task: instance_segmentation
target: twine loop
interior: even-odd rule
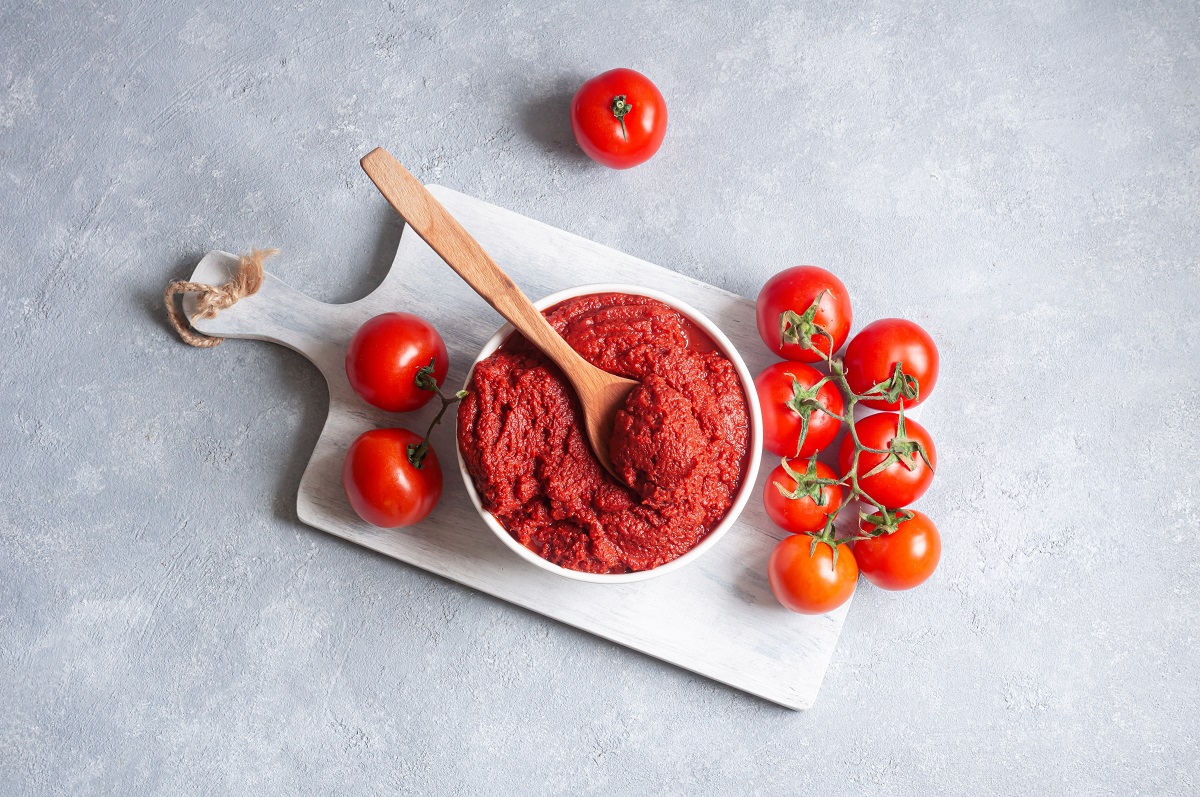
[[[217,286],[181,280],[175,280],[169,283],[164,292],[164,302],[172,325],[183,341],[195,347],[206,348],[219,345],[225,338],[204,335],[191,328],[190,321],[214,318],[221,311],[229,308],[242,298],[255,294],[261,287],[264,280],[263,261],[279,252],[276,248],[260,249],[254,248],[250,254],[239,256],[238,266],[228,282]],[[174,297],[187,293],[199,293],[196,308],[189,321]]]

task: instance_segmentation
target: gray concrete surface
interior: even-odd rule
[[[1200,786],[1200,667],[1197,663],[1200,350],[1200,17],[1194,2],[821,4],[564,3],[67,4],[15,1],[0,8],[0,452],[0,794],[880,794],[1195,794]],[[296,522],[293,495],[325,410],[325,389],[298,355],[264,344],[233,342],[206,352],[183,347],[166,326],[159,293],[211,248],[284,247],[274,271],[323,301],[355,299],[381,279],[400,229],[356,164],[375,144],[386,144],[420,175],[751,297],[775,269],[807,261],[835,269],[852,289],[858,322],[896,314],[922,322],[942,345],[943,377],[924,419],[939,443],[941,472],[921,506],[944,531],[944,563],[932,582],[907,595],[861,588],[815,708],[797,715],[335,540]],[[565,105],[582,78],[624,64],[656,79],[671,107],[671,132],[655,160],[624,174],[591,165],[572,144]]]

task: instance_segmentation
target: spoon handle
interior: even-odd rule
[[[550,325],[532,303],[476,241],[430,192],[385,149],[376,148],[361,159],[361,166],[385,198],[415,232],[468,284],[523,335],[549,356],[566,372],[573,373],[578,356]]]

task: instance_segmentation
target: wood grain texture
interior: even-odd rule
[[[454,423],[443,423],[432,437],[446,476],[443,499],[428,520],[409,529],[381,530],[357,519],[340,486],[340,467],[347,447],[359,433],[381,425],[423,429],[434,410],[399,416],[376,410],[354,396],[344,372],[344,348],[359,325],[378,313],[395,310],[420,313],[442,332],[452,359],[447,385],[459,386],[477,353],[502,322],[418,236],[404,232],[390,273],[370,296],[346,305],[330,305],[311,300],[268,273],[262,290],[212,319],[195,323],[204,334],[267,340],[292,348],[310,359],[328,380],[330,413],[300,485],[297,507],[301,520],[335,535],[581,629],[790,708],[803,709],[813,704],[850,604],[824,616],[800,616],[783,609],[772,596],[765,574],[769,553],[783,534],[765,515],[760,501],[751,500],[736,524],[713,550],[686,568],[647,581],[616,585],[573,582],[521,561],[488,530],[472,506],[455,468]],[[701,311],[726,333],[755,373],[773,361],[757,334],[752,301],[442,187],[429,189],[529,295],[540,296],[588,282],[628,282],[671,293]],[[220,284],[237,260],[231,255],[213,251],[201,261],[191,279]],[[768,454],[757,489],[776,462]],[[285,265],[287,252],[272,265]]]

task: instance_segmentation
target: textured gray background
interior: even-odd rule
[[[1032,1],[999,9],[980,2],[785,4],[761,10],[613,0],[583,12],[570,3],[156,4],[6,3],[0,13],[0,452],[0,794],[31,794],[736,793],[1186,794],[1200,789],[1198,606],[1200,331],[1200,16],[1194,3]],[[833,268],[852,289],[857,321],[902,314],[928,327],[944,353],[937,398],[922,417],[940,445],[940,474],[921,505],[944,532],[945,558],[932,582],[907,595],[861,587],[814,709],[795,714],[354,547],[297,523],[293,507],[299,476],[325,413],[325,388],[300,356],[266,344],[234,342],[206,352],[182,346],[165,324],[159,292],[211,248],[284,247],[271,270],[323,301],[357,299],[381,280],[401,229],[356,164],[376,144],[385,144],[419,175],[751,297],[775,269],[805,261]],[[622,64],[652,75],[668,100],[672,126],[660,154],[632,172],[611,172],[586,161],[571,141],[565,106],[582,78]]]

